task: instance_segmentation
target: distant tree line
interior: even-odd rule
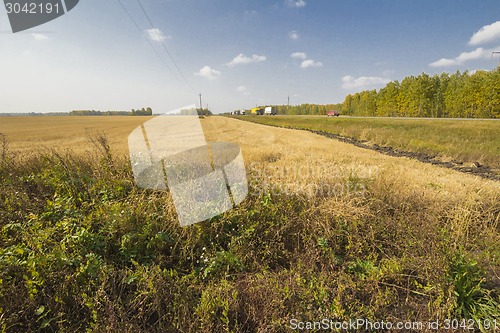
[[[201,109],[202,108],[197,108],[196,111],[198,116],[208,116],[212,115],[212,113],[209,109],[205,108]],[[180,111],[180,115],[193,115],[194,113],[193,109],[181,109]]]
[[[340,104],[328,104],[324,105],[314,104],[303,104],[297,105],[292,106],[282,105],[276,106],[278,114],[297,115],[324,115],[328,112],[339,108]]]
[[[70,114],[67,112],[54,112],[40,113],[31,112],[27,113],[0,113],[0,116],[6,117],[9,116],[67,116]]]
[[[152,113],[152,109],[149,107],[145,108],[143,108],[139,110],[136,110],[132,109],[131,112],[133,116],[150,116],[154,113]]]
[[[69,112],[69,115],[74,116],[130,116],[151,116],[153,113],[152,109],[149,107],[145,108],[139,109],[133,109],[130,111],[107,111],[85,110],[74,110]]]
[[[467,71],[452,74],[444,73],[432,76],[423,73],[418,76],[409,76],[400,81],[391,81],[383,88],[379,90],[368,90],[346,96],[343,103],[322,105],[314,104],[305,104],[292,106],[282,105],[275,105],[278,114],[299,115],[325,115],[328,111],[337,110],[346,115],[363,116],[419,117],[432,117],[439,118],[443,117],[458,118],[500,118],[500,68],[492,71],[477,71],[472,74]]]
[[[500,68],[492,71],[477,71],[471,75],[468,71],[462,73],[458,71],[452,75],[445,73],[433,76],[423,73],[418,76],[408,76],[400,82],[396,81],[389,82],[386,86],[378,91],[374,90],[369,90],[347,95],[339,110],[344,114],[360,116],[390,116],[413,117],[427,117],[476,118],[500,118]]]
[[[276,108],[277,114],[288,115],[326,115],[327,111],[338,110],[342,104],[328,104],[324,105],[316,104],[303,104],[299,105],[267,105],[272,106]],[[246,110],[245,114],[249,115],[251,114],[251,110]],[[233,114],[238,112],[241,110],[235,110]],[[262,109],[266,106],[261,106]]]

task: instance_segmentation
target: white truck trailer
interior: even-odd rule
[[[264,112],[264,114],[269,115],[276,115],[277,111],[276,112],[276,107],[275,107],[267,106],[269,107],[265,107]]]

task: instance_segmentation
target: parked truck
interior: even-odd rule
[[[251,109],[251,114],[258,115],[275,115],[277,114],[277,110],[276,107],[273,107],[270,106],[266,107],[258,107]]]
[[[251,110],[251,114],[254,115],[262,115],[264,111],[265,110],[259,107],[255,107],[257,108],[252,108]]]
[[[264,114],[269,115],[276,115],[277,113],[276,107],[267,106],[269,107],[265,107],[264,112]]]

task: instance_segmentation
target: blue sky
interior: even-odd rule
[[[496,0],[411,1],[407,0],[341,0],[140,0],[154,25],[150,25],[136,0],[121,0],[140,28],[136,27],[117,0],[82,0],[77,7],[62,17],[38,27],[16,34],[11,32],[5,8],[0,8],[0,112],[34,112],[67,111],[74,109],[121,110],[150,106],[158,113],[199,102],[198,93],[203,94],[203,107],[207,105],[216,113],[269,104],[286,104],[289,95],[291,104],[342,102],[346,94],[368,89],[378,89],[391,80],[400,80],[409,75],[495,68],[498,60],[491,61],[491,50],[500,50],[500,3]],[[173,63],[164,46],[174,59]]]

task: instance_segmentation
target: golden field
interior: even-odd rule
[[[473,196],[477,192],[483,193],[488,190],[498,191],[498,182],[484,181],[471,176],[408,159],[387,156],[313,134],[293,130],[259,126],[236,120],[220,117],[201,119],[207,141],[224,141],[238,143],[242,149],[247,166],[258,166],[254,162],[261,162],[260,167],[265,168],[269,177],[274,169],[279,176],[296,165],[296,171],[307,172],[300,175],[302,183],[317,182],[330,182],[332,177],[337,177],[341,171],[354,170],[365,174],[382,174],[399,180],[411,187],[417,185],[428,189],[433,188],[439,193],[451,200],[451,192],[456,196]],[[61,116],[57,117],[10,117],[0,118],[0,133],[6,134],[10,149],[19,153],[54,149],[63,151],[68,150],[78,153],[84,153],[96,149],[91,142],[91,138],[101,134],[105,135],[114,154],[119,155],[128,154],[127,138],[132,130],[153,117],[105,116]],[[466,184],[475,184],[475,189],[465,189]],[[266,168],[266,164],[272,164],[274,168]],[[304,184],[296,184],[299,188]]]
[[[20,152],[28,152],[41,149],[70,149],[76,152],[83,152],[93,148],[89,146],[90,141],[88,137],[93,136],[99,133],[105,133],[115,152],[120,153],[127,153],[128,149],[126,139],[129,133],[135,128],[152,117],[110,116],[111,117],[100,116],[44,116],[38,117],[35,116],[31,117],[0,117],[0,132],[7,136],[10,143],[10,148]]]

